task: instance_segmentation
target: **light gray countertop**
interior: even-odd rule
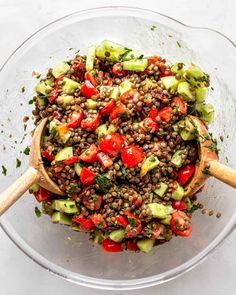
[[[236,40],[236,0],[200,0],[196,1],[186,0],[177,0],[179,1],[167,0],[162,1],[156,0],[138,0],[134,1],[126,0],[108,1],[88,0],[84,1],[72,0],[68,1],[54,0],[36,0],[32,1],[28,0],[0,0],[0,48],[1,52],[0,57],[0,63],[1,65],[11,52],[30,35],[41,27],[58,18],[77,10],[101,6],[114,5],[135,6],[152,9],[172,17],[186,24],[213,28],[225,34],[235,42]],[[40,267],[22,253],[8,238],[2,230],[0,230],[0,295],[32,294],[36,295],[43,294],[55,294],[59,295],[70,294],[93,294],[97,295],[102,294],[118,294],[118,291],[109,291],[95,290],[75,285],[53,275]],[[148,290],[128,291],[122,293],[139,294],[144,294],[144,292],[149,292],[149,294],[168,294],[183,295],[187,294],[196,295],[201,294],[228,295],[235,294],[236,260],[236,232],[234,232],[208,259],[194,269],[178,278],[164,285],[148,288]]]

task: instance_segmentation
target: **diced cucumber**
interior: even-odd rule
[[[96,47],[95,54],[98,57],[102,59],[105,59],[109,61],[114,62],[119,61],[121,56],[127,51],[124,47],[116,43],[109,41],[106,40],[102,42],[101,45]]]
[[[191,85],[195,86],[200,87],[204,86],[204,82],[206,79],[206,77],[205,73],[197,66],[193,65],[186,69],[184,77]]]
[[[121,242],[124,238],[126,234],[125,230],[121,229],[118,229],[113,231],[109,234],[109,238],[112,240],[116,242]]]
[[[177,150],[174,154],[171,159],[171,161],[175,166],[179,168],[180,167],[183,165],[183,159],[181,155],[182,155],[182,151],[181,150]]]
[[[54,210],[62,212],[62,213],[73,214],[78,212],[78,207],[77,209],[76,202],[74,201],[61,199],[59,200],[53,200],[52,205],[51,205]]]
[[[88,49],[87,53],[86,64],[86,71],[90,71],[93,70],[94,64],[95,55],[96,47],[94,46],[90,46]]]
[[[77,175],[80,176],[81,171],[83,166],[82,164],[77,162],[77,163],[74,164],[74,169]]]
[[[160,79],[162,82],[166,90],[172,90],[176,91],[179,83],[179,80],[176,79],[175,76],[166,76],[168,77],[163,77]]]
[[[52,88],[52,87],[46,84],[45,81],[43,81],[39,83],[35,88],[36,92],[37,92],[46,96],[51,92]]]
[[[66,123],[65,124],[61,124],[58,126],[56,126],[56,130],[60,138],[64,144],[68,141],[71,135],[71,132],[70,132],[68,127]]]
[[[108,40],[104,40],[102,43],[102,44],[106,50],[108,50],[110,52],[115,52],[120,55],[124,54],[126,51],[125,47],[119,44]]]
[[[208,91],[209,92],[207,87],[200,87],[196,89],[196,100],[198,103],[203,101],[204,100],[205,100],[208,95]]]
[[[120,100],[119,99],[120,91],[118,86],[114,86],[116,87],[112,87],[110,94],[110,98],[112,98],[116,101]]]
[[[183,120],[179,121],[177,125],[179,126],[179,133],[183,140],[187,141],[188,140],[192,140],[196,138],[196,130],[195,126],[191,123],[189,119],[187,117]]]
[[[168,216],[165,218],[160,220],[160,223],[165,225],[169,225],[170,224],[171,216],[170,214],[169,216]]]
[[[74,97],[69,95],[61,95],[63,96],[59,96],[56,101],[57,101],[58,105],[59,105],[64,108],[65,108],[69,105],[70,105],[73,100],[74,102]]]
[[[141,177],[145,176],[147,173],[148,172],[152,170],[158,166],[160,162],[157,157],[157,156],[152,155],[147,158],[146,158],[142,164],[140,174]]]
[[[99,139],[108,133],[107,127],[106,124],[104,124],[100,125],[99,127],[97,127],[96,131],[95,131],[98,136],[98,140]]]
[[[57,125],[61,124],[60,123],[57,119],[54,118],[51,122],[50,120],[49,126],[49,130],[50,134],[55,134]]]
[[[51,87],[55,86],[54,85],[55,80],[54,77],[49,78],[51,79],[46,79],[45,81],[46,85],[49,85]]]
[[[199,110],[198,110],[200,114],[200,118],[206,122],[208,123],[212,123],[214,119],[214,108],[212,104],[202,104],[201,106],[200,104]]]
[[[80,86],[81,85],[77,82],[73,80],[66,77],[63,78],[62,90],[67,94],[73,94],[77,88],[78,89]]]
[[[145,70],[148,66],[148,60],[146,59],[138,59],[134,60],[136,59],[133,60],[125,61],[122,63],[123,67],[124,70],[131,71],[141,72]]]
[[[173,210],[172,206],[160,204],[158,203],[152,203],[148,204],[148,207],[151,211],[152,216],[155,218],[163,219],[167,217],[167,216],[173,212]]]
[[[56,160],[57,162],[65,160],[73,156],[73,148],[71,147],[66,147],[64,148],[56,154],[55,158],[55,162]]]
[[[34,193],[39,191],[40,187],[38,183],[34,183],[34,184],[30,186],[29,191],[30,193]]]
[[[60,75],[65,74],[69,71],[70,67],[67,63],[64,62],[58,65],[54,68],[53,67],[52,73],[55,78],[58,78]]]
[[[53,213],[53,214],[51,218],[51,221],[54,223],[59,223],[65,225],[72,225],[72,222],[70,217],[65,214],[64,214],[61,212],[57,212]]]
[[[126,80],[122,82],[119,86],[120,95],[121,95],[126,92],[132,89],[132,85],[134,85],[128,80]]]
[[[154,193],[161,197],[165,194],[168,188],[168,185],[166,183],[162,182],[159,183],[160,186],[161,187],[154,190]]]
[[[146,253],[150,252],[154,245],[155,241],[150,239],[142,239],[137,242],[137,246],[138,246],[140,250]]]
[[[93,110],[97,109],[98,105],[99,104],[95,101],[91,99],[87,99],[86,104],[87,104],[87,108],[89,109],[93,109]]]
[[[171,198],[175,200],[181,200],[183,198],[184,194],[184,190],[182,186],[179,185],[181,184],[177,184],[177,187],[173,193],[172,192]]]
[[[125,54],[122,56],[122,60],[125,61],[136,59],[139,59],[141,55],[141,54],[140,52],[135,50],[130,50],[132,51],[127,52],[127,54]]]
[[[178,74],[183,75],[185,71],[184,66],[184,64],[182,63],[176,63],[171,67],[171,71],[175,74]]]
[[[190,84],[187,82],[180,82],[178,86],[177,91],[182,98],[186,101],[188,102],[189,101],[194,101],[195,99],[194,94],[190,89]]]
[[[37,96],[37,102],[39,106],[45,106],[47,103],[47,98],[42,96]]]

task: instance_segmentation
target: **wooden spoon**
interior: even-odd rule
[[[208,131],[205,126],[201,120],[194,116],[189,115],[188,117],[191,122],[196,128],[198,132],[199,140],[199,162],[196,166],[195,172],[190,182],[185,189],[185,196],[191,195],[195,193],[203,186],[205,182],[209,177],[209,176],[213,176],[219,180],[235,188],[236,188],[236,171],[218,162],[218,157],[216,151],[214,147],[215,146],[210,136]]]
[[[56,194],[60,195],[64,195],[64,194],[55,183],[51,180],[46,171],[44,167],[40,152],[41,142],[43,135],[44,128],[48,118],[44,118],[36,128],[33,135],[31,147],[29,167],[25,173],[19,178],[9,187],[2,193],[0,195],[0,216],[12,205],[29,189],[32,184],[37,183],[41,186],[50,191]]]

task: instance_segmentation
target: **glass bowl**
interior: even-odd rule
[[[107,7],[77,12],[56,21],[37,32],[24,42],[8,59],[0,71],[0,94],[0,134],[1,164],[7,167],[7,178],[0,173],[0,187],[1,191],[17,178],[28,166],[28,158],[23,152],[26,147],[30,145],[33,126],[32,119],[24,132],[23,116],[31,116],[32,106],[29,102],[33,95],[34,85],[38,82],[31,72],[46,73],[47,68],[52,67],[62,61],[73,56],[79,48],[84,54],[89,44],[99,44],[105,38],[141,51],[146,55],[158,54],[174,62],[181,61],[187,64],[196,63],[211,75],[211,89],[208,101],[215,105],[215,121],[211,128],[215,137],[223,136],[219,144],[221,162],[236,168],[236,122],[235,118],[236,106],[236,84],[233,78],[236,66],[236,52],[234,43],[218,32],[208,29],[189,27],[160,14],[148,10],[124,7]],[[100,289],[136,289],[163,283],[176,277],[195,266],[212,252],[227,236],[234,229],[236,218],[236,205],[235,190],[211,178],[207,183],[205,190],[199,194],[199,199],[207,208],[222,212],[221,219],[205,216],[198,212],[193,216],[193,234],[188,238],[175,238],[168,243],[156,248],[148,254],[127,252],[112,254],[103,252],[99,246],[93,246],[87,235],[71,231],[68,227],[52,224],[47,215],[37,219],[33,208],[38,205],[32,196],[27,193],[1,218],[1,226],[14,243],[27,255],[49,271],[75,283]],[[22,162],[20,169],[16,167],[16,157]]]

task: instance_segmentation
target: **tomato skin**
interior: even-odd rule
[[[42,156],[47,159],[47,160],[52,161],[55,159],[55,156],[50,153],[49,150],[46,150],[42,151]]]
[[[156,122],[156,118],[158,115],[158,110],[154,108],[152,108],[149,113],[149,117],[155,122]]]
[[[103,116],[109,116],[112,111],[116,105],[115,101],[112,99],[107,103],[107,105],[103,107],[100,111],[100,114]]]
[[[95,114],[87,118],[82,120],[81,123],[81,128],[86,129],[88,131],[93,131],[99,126],[101,118],[101,116],[98,112],[97,114]]]
[[[128,111],[126,107],[122,103],[118,103],[115,107],[110,114],[110,121],[112,121],[117,118],[121,119],[121,117],[128,117]]]
[[[165,70],[160,72],[160,77],[163,77],[172,76],[173,74],[171,70],[172,69],[165,69]]]
[[[112,157],[116,156],[121,151],[124,140],[123,136],[119,134],[109,134],[102,137],[100,142],[99,145],[100,149],[105,153]]]
[[[166,107],[165,107],[159,111],[158,115],[161,119],[163,121],[168,123],[171,119],[173,115],[173,111],[172,107],[168,106]]]
[[[97,89],[94,86],[89,80],[85,80],[81,87],[80,91],[83,96],[87,98],[91,98],[93,96],[98,94],[99,93]]]
[[[74,60],[72,65],[71,67],[74,71],[73,75],[81,80],[83,80],[84,75],[86,68],[85,70],[85,65],[82,61],[76,60]]]
[[[152,133],[157,132],[159,129],[159,127],[157,123],[152,119],[148,117],[143,120],[143,124],[145,131]]]
[[[194,174],[195,170],[195,165],[193,164],[189,164],[185,166],[180,168],[178,172],[178,181],[181,185],[185,185],[190,179],[193,174]]]
[[[158,56],[155,56],[148,58],[148,65],[155,64],[157,64],[155,63],[159,61],[159,57]]]
[[[96,214],[96,213],[92,215],[91,214],[90,218],[96,227],[102,229],[103,227],[103,229],[107,227],[107,225],[102,214]]]
[[[97,155],[99,151],[99,150],[95,144],[91,144],[89,148],[84,151],[80,156],[80,159],[87,163],[93,163],[97,161]]]
[[[125,212],[125,213],[127,216],[129,224],[126,226],[125,230],[127,234],[126,235],[127,238],[131,238],[135,237],[140,234],[142,233],[142,227],[141,220],[137,217],[131,213],[129,212]]]
[[[192,225],[189,217],[182,211],[177,211],[172,214],[172,215],[170,223],[171,230],[177,235],[178,235],[182,237],[187,237],[191,234],[192,230]]]
[[[75,223],[77,223],[80,227],[81,230],[86,232],[90,232],[91,231],[95,228],[94,223],[90,220],[92,219],[87,219],[82,215],[74,217],[73,217],[72,221]]]
[[[140,201],[137,199],[133,199],[132,202],[132,204],[138,207],[142,205],[142,201]]]
[[[94,87],[97,83],[97,82],[94,76],[93,77],[93,72],[86,72],[84,76],[85,80],[91,81],[90,82]]]
[[[143,161],[144,157],[145,157],[143,151],[138,147],[134,145],[130,145],[126,147],[122,150],[121,157],[122,161],[124,164],[126,168],[130,168],[135,166],[142,161]]]
[[[161,234],[163,233],[163,228],[161,224],[157,223],[155,223],[156,228],[154,229],[152,229],[152,236],[149,238],[153,240],[157,239],[160,235]]]
[[[63,161],[63,164],[68,165],[74,164],[75,163],[79,161],[80,159],[80,157],[78,156],[73,156]]]
[[[48,99],[50,103],[54,102],[59,95],[58,89],[56,88],[54,88],[51,93],[49,97],[48,95]]]
[[[92,194],[92,196],[88,196],[84,195],[82,201],[84,205],[86,208],[91,210],[94,211],[98,210],[101,206],[102,202],[102,197],[98,195],[93,196]]]
[[[186,102],[182,99],[178,97],[174,97],[172,101],[172,105],[176,106],[182,115],[186,115],[187,113],[187,106]]]
[[[128,75],[128,71],[122,69],[122,65],[119,63],[115,63],[117,64],[114,64],[112,69],[112,73],[114,77],[123,77]]]
[[[137,243],[136,243],[130,239],[127,241],[127,250],[132,251],[139,251],[140,250],[138,246],[137,247]]]
[[[101,152],[97,154],[98,161],[99,161],[104,169],[108,168],[108,167],[112,166],[113,162],[111,158],[106,154],[102,152]]]
[[[75,128],[79,126],[80,125],[83,118],[83,112],[81,108],[81,112],[73,112],[71,116],[69,117],[68,122],[67,124],[68,128]]]
[[[126,227],[129,223],[127,217],[128,216],[122,215],[118,215],[117,217],[116,215],[116,220],[117,224],[122,225],[120,226]]]
[[[123,93],[120,97],[120,102],[124,104],[128,104],[128,103],[136,105],[138,101],[139,102],[141,100],[141,96],[138,91],[134,89],[131,89]],[[140,111],[141,111],[142,108],[136,106],[137,110]]]
[[[187,209],[186,205],[184,201],[173,201],[172,203],[172,207],[177,210],[181,210],[180,211],[182,210],[186,210]]]
[[[123,250],[121,243],[113,241],[109,239],[105,239],[105,241],[104,239],[101,245],[104,251],[105,250],[107,252],[122,252]]]
[[[81,169],[80,178],[81,182],[85,185],[92,185],[94,183],[94,179],[96,175],[96,174],[88,169],[89,168],[84,167]]]
[[[45,200],[47,200],[51,198],[53,194],[51,194],[53,193],[49,191],[42,187],[40,187],[38,191],[33,193],[37,201],[40,203]]]

